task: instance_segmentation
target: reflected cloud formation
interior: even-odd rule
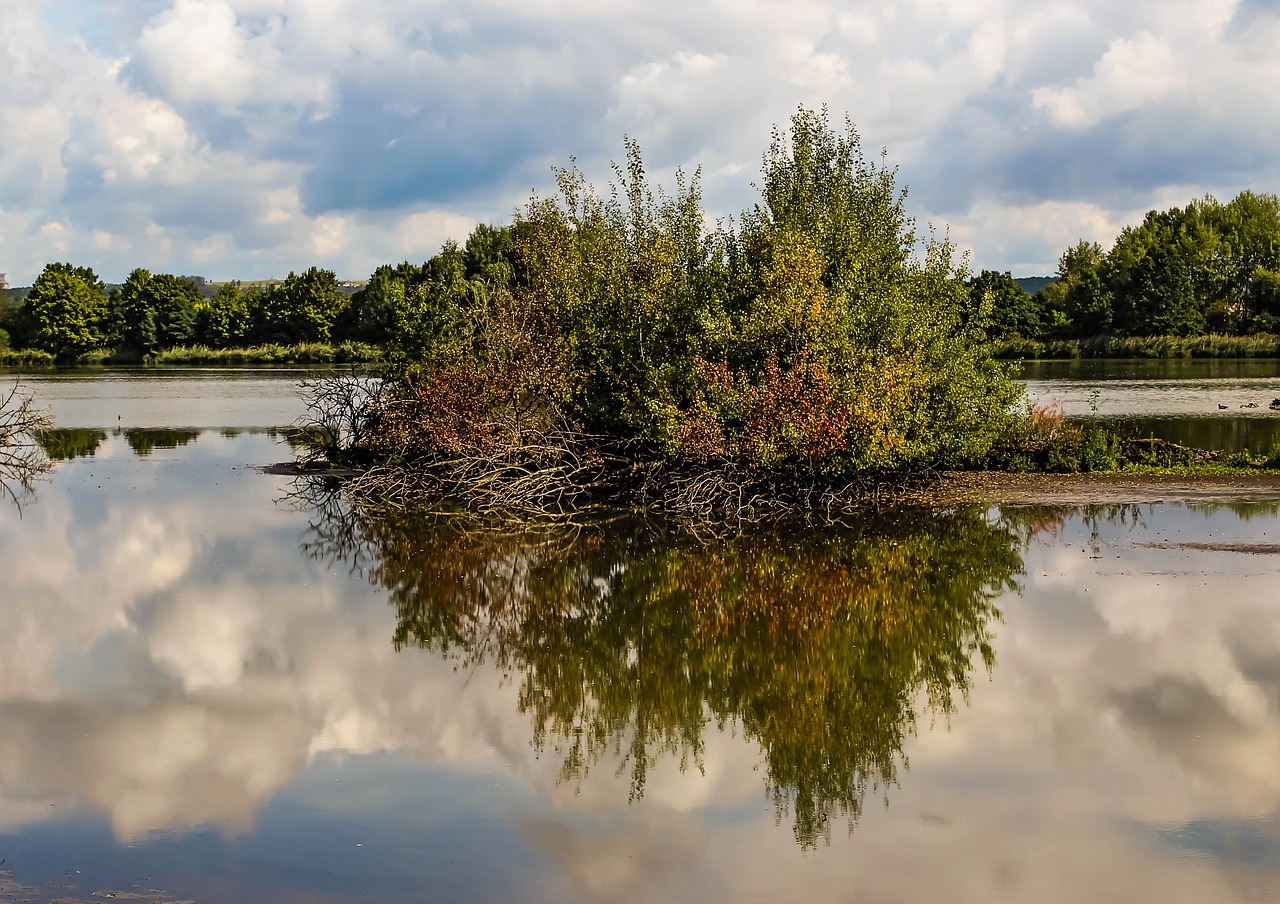
[[[205,829],[252,840],[275,801],[303,799],[317,762],[385,753],[415,765],[393,781],[441,789],[477,775],[525,853],[492,868],[516,872],[531,900],[778,900],[802,886],[813,900],[1075,901],[1104,886],[1113,897],[1184,902],[1269,900],[1280,890],[1275,827],[1280,795],[1280,557],[1237,551],[1276,539],[1276,506],[951,512],[780,542],[746,538],[707,546],[639,527],[569,536],[451,534],[369,523],[356,546],[316,548],[310,513],[274,503],[286,484],[241,466],[282,457],[269,435],[206,433],[190,444],[137,457],[124,435],[107,434],[94,457],[65,461],[23,517],[0,511],[0,832],[14,839],[75,809],[105,815],[122,845]],[[364,839],[460,830],[451,823],[393,824],[353,796],[324,813],[363,825]],[[830,824],[853,812],[859,823],[849,838]]]

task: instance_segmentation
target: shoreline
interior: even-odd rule
[[[954,471],[941,473],[933,485],[918,492],[908,491],[911,502],[935,506],[984,504],[1009,506],[1243,502],[1280,502],[1280,473],[1203,475],[1103,472],[1059,474],[1041,472]]]
[[[1215,474],[1174,473],[1137,473],[1122,471],[1065,473],[988,471],[943,471],[921,483],[919,472],[901,475],[908,485],[896,491],[891,479],[880,484],[883,495],[870,505],[874,508],[972,506],[1066,506],[1271,502],[1280,503],[1280,471]],[[264,475],[344,481],[362,475],[362,469],[287,461],[255,467]]]

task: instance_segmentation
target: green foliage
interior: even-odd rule
[[[91,269],[64,264],[49,264],[35,282],[27,298],[25,306],[34,328],[31,342],[34,346],[52,354],[59,363],[72,363],[81,355],[103,343],[102,327],[106,312],[106,300],[101,282]]]
[[[1207,332],[1230,335],[1280,331],[1280,203],[1277,196],[1244,191],[1225,204],[1209,196],[1181,208],[1149,212],[1140,225],[1124,228],[1109,251],[1084,240],[1065,252],[1059,266],[1059,281],[1041,290],[1034,299],[1040,315],[1040,334],[1019,333],[1020,337],[1044,341],[1105,336],[1196,336]]]
[[[563,352],[560,369],[573,375],[566,414],[595,432],[636,440],[670,455],[733,460],[751,467],[861,469],[947,461],[982,453],[994,438],[1016,393],[985,345],[986,325],[971,317],[970,293],[949,241],[930,241],[921,256],[891,168],[865,161],[852,125],[837,135],[824,113],[800,110],[787,133],[778,129],[764,161],[762,203],[743,215],[740,229],[705,229],[698,176],[677,175],[674,195],[650,187],[637,144],[628,140],[626,164],[616,168],[616,184],[606,198],[597,194],[577,169],[558,171],[559,196],[534,200],[518,214],[513,233],[514,263],[509,290],[523,316],[537,321]]]
[[[153,277],[151,288],[158,348],[169,348],[191,342],[195,336],[196,314],[196,305],[202,302],[202,296],[193,282],[167,274]]]
[[[128,277],[122,287],[112,293],[109,302],[110,338],[116,346],[118,355],[140,360],[157,348],[157,336],[154,300],[152,296],[152,275],[144,269],[136,269]]]
[[[249,341],[253,323],[246,297],[237,283],[222,284],[213,298],[195,303],[194,318],[194,338],[197,343],[212,348],[220,349],[242,347]]]
[[[244,298],[252,320],[251,340],[260,343],[328,343],[335,321],[349,301],[341,292],[334,272],[313,267],[300,274],[290,273],[283,282],[249,294]]]
[[[368,363],[383,361],[384,354],[381,348],[365,344],[346,342],[337,345],[325,344],[270,345],[217,349],[199,345],[165,350],[153,354],[147,362],[153,365],[208,365]]]
[[[1190,274],[1185,260],[1177,251],[1162,245],[1156,245],[1149,249],[1137,263],[1128,277],[1127,291],[1120,297],[1116,319],[1118,328],[1123,334],[1141,336],[1166,335],[1187,336],[1202,333],[1205,323],[1203,314],[1197,303]]]
[[[1227,336],[1210,334],[1190,337],[1157,336],[1153,337],[1128,337],[1106,336],[1083,340],[1041,342],[1021,339],[1009,340],[996,344],[995,357],[1008,360],[1098,358],[1280,358],[1280,336],[1273,334],[1260,334],[1248,336]]]
[[[968,281],[970,318],[987,322],[986,330],[989,337],[995,339],[1008,339],[1016,337],[1037,337],[1042,331],[1040,311],[1030,295],[1014,280],[1010,273],[987,270]]]

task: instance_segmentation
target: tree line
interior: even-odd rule
[[[971,312],[985,316],[989,337],[1000,339],[1022,338],[1045,341],[1113,336],[1129,337],[1221,335],[1236,336],[1280,332],[1280,199],[1275,195],[1243,191],[1226,204],[1207,196],[1182,208],[1150,211],[1139,225],[1125,228],[1108,251],[1098,243],[1081,240],[1061,255],[1055,281],[1030,296],[1008,272],[985,271],[969,280]]]
[[[45,268],[21,301],[7,303],[0,311],[0,326],[15,349],[30,348],[50,353],[58,363],[72,363],[91,351],[106,349],[118,361],[141,361],[159,351],[196,344],[219,350],[265,344],[325,343],[353,339],[356,331],[345,316],[351,300],[341,289],[334,273],[314,267],[274,285],[244,289],[237,283],[222,284],[214,297],[205,297],[195,279],[134,269],[122,285],[108,288],[91,268],[55,262]],[[388,335],[373,336],[373,341],[387,341]]]

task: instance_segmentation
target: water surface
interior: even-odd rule
[[[1216,360],[1212,359],[1118,360],[1088,360],[1031,362],[1024,364],[1021,376],[1032,403],[1056,406],[1070,418],[1107,420],[1138,436],[1155,436],[1197,447],[1242,451],[1266,452],[1280,444],[1280,412],[1269,407],[1280,395],[1280,359]]]
[[[0,509],[0,859],[26,893],[0,883],[0,899],[49,901],[109,892],[204,902],[643,901],[809,901],[1268,901],[1280,894],[1280,504],[925,510],[874,518],[842,528],[761,530],[730,537],[695,536],[673,525],[623,520],[571,529],[491,529],[360,510],[251,468],[289,456],[284,439],[254,409],[216,429],[144,429],[144,424],[64,423],[68,453],[23,510]]]

